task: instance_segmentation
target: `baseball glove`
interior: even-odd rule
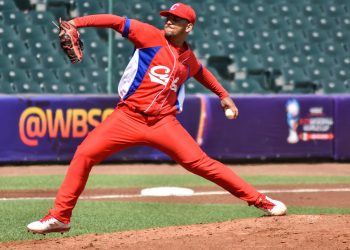
[[[72,64],[78,63],[78,62],[82,61],[83,57],[83,43],[80,39],[80,35],[76,27],[68,22],[66,21],[62,21],[60,18],[59,23],[59,27],[60,31],[59,35],[60,43],[61,47],[70,60]]]

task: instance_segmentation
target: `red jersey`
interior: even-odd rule
[[[193,76],[204,85],[210,89],[221,98],[223,98],[229,95],[208,70],[204,68],[196,58],[189,46],[185,43],[185,50],[180,52],[180,49],[171,44],[164,36],[164,32],[151,25],[136,20],[108,14],[99,14],[75,18],[74,21],[77,27],[107,27],[112,28],[133,43],[135,47],[135,51],[120,80],[118,88],[118,93],[121,98],[121,102],[138,111],[151,115],[164,115],[181,111],[185,93],[184,83]]]

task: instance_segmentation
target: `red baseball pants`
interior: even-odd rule
[[[157,121],[141,114],[131,111],[126,107],[121,107],[116,109],[109,117],[92,131],[79,146],[71,162],[63,182],[57,194],[54,205],[54,208],[50,210],[50,214],[57,219],[63,222],[68,223],[71,217],[73,209],[86,184],[90,172],[93,165],[97,164],[110,155],[128,147],[139,145],[146,145],[154,147],[164,152],[189,171],[215,183],[231,193],[235,196],[253,205],[260,195],[257,190],[243,180],[227,167],[223,164],[207,156],[196,142],[177,120],[175,116],[171,115],[165,117]]]

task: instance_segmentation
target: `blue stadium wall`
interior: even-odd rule
[[[350,95],[238,95],[232,96],[240,110],[240,117],[236,120],[227,120],[222,111],[217,97],[209,95],[191,95],[185,100],[184,111],[178,115],[179,120],[203,149],[211,156],[218,159],[230,161],[234,160],[317,159],[334,160],[341,161],[350,159],[350,109]],[[118,101],[115,97],[109,96],[75,95],[53,96],[15,96],[5,95],[0,98],[0,116],[4,118],[0,126],[0,163],[23,162],[65,162],[71,159],[76,148],[89,132],[110,114],[114,109]],[[139,161],[157,161],[170,160],[167,156],[158,150],[148,147],[134,147],[115,154],[106,160],[116,162]]]

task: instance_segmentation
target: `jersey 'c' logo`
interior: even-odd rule
[[[151,81],[157,83],[164,85],[168,85],[167,84],[170,78],[169,74],[170,70],[168,67],[160,65],[161,66],[155,66],[151,68],[148,74],[149,74],[150,78]]]

